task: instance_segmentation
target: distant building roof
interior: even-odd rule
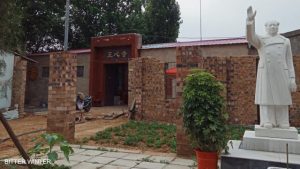
[[[91,49],[77,49],[75,50],[69,50],[70,53],[76,54],[89,53],[91,52]]]
[[[289,38],[295,36],[299,36],[300,34],[300,29],[299,29],[297,30],[296,30],[284,33],[282,35]]]
[[[172,48],[184,46],[204,46],[221,45],[238,44],[246,44],[249,42],[243,37],[239,38],[222,39],[206,40],[198,41],[182,42],[168,43],[154,44],[144,45],[143,44],[142,49],[148,49],[165,48]]]
[[[173,48],[185,46],[206,46],[221,45],[240,44],[246,44],[249,42],[243,37],[239,38],[220,39],[206,40],[198,41],[180,42],[170,43],[152,44],[144,45],[143,44],[142,49],[149,49],[168,48]],[[91,49],[77,49],[73,50],[69,50],[70,53],[76,54],[91,53]],[[43,56],[48,55],[51,53],[49,52],[45,53],[35,53],[28,56]]]
[[[91,49],[75,49],[73,50],[72,50],[67,51],[73,54],[80,54],[87,53],[91,53]],[[28,56],[41,56],[50,55],[51,52],[46,52],[44,53],[37,53],[31,54]]]

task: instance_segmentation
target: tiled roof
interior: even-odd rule
[[[244,38],[231,38],[229,39],[223,39],[205,40],[199,41],[181,42],[170,43],[154,44],[144,45],[143,44],[142,49],[147,49],[164,48],[172,48],[184,46],[205,46],[220,45],[237,44],[245,44],[249,42]]]
[[[282,35],[288,38],[295,36],[299,36],[300,34],[300,29],[299,29],[297,30],[296,30],[284,33]]]

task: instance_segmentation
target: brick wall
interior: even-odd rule
[[[23,116],[24,114],[25,93],[26,79],[27,65],[27,61],[19,57],[15,57],[14,71],[13,76],[13,84],[12,97],[12,101],[11,106],[13,106],[16,104],[18,104],[19,108],[18,106],[20,116]]]
[[[47,128],[47,132],[54,133],[58,133],[63,135],[68,141],[74,141],[75,123],[75,110],[76,88],[76,83],[77,79],[76,72],[77,60],[75,55],[67,53],[53,53],[50,55],[49,74],[48,101],[48,109]]]
[[[226,99],[227,107],[227,111],[229,114],[229,123],[238,124],[245,124],[252,125],[258,122],[258,118],[257,105],[254,104],[256,77],[257,56],[254,55],[250,56],[232,56],[220,57],[216,56],[210,57],[201,57],[201,47],[182,47],[177,49],[177,103],[177,110],[179,110],[182,100],[182,92],[184,84],[184,79],[191,68],[199,68],[207,70],[216,76],[218,80],[224,84],[226,89],[224,94]],[[299,91],[300,83],[300,56],[294,56],[294,61],[296,76],[298,87],[298,91],[292,95],[293,97],[293,104],[290,109],[290,120],[292,126],[300,126],[300,89]],[[182,119],[177,120],[177,151],[178,155],[188,155],[192,152],[189,146],[189,142],[184,135],[184,131],[182,128]]]
[[[290,108],[290,120],[291,124],[299,127],[300,125],[300,55],[298,56],[294,56],[294,59],[293,57],[296,78],[297,88],[297,92],[295,92],[292,94],[292,98],[293,104]]]
[[[229,114],[229,122],[235,124],[245,124],[252,125],[258,123],[257,114],[257,107],[254,103],[255,94],[256,78],[256,61],[257,57],[253,56],[239,56],[237,57],[230,57],[226,58],[227,64],[227,79],[225,83],[226,84],[227,96],[226,95],[227,103],[227,110]]]
[[[258,121],[257,105],[254,104],[255,91],[256,75],[257,56],[240,56],[220,57],[216,56],[210,57],[201,57],[201,47],[183,47],[178,49],[177,56],[177,65],[178,69],[177,80],[177,97],[181,98],[184,78],[185,78],[191,68],[199,68],[207,70],[216,76],[216,78],[224,84],[226,89],[225,92],[226,97],[227,109],[230,117],[229,122],[235,124],[245,124],[252,125],[259,122]],[[300,126],[300,94],[299,90],[300,78],[300,68],[300,57],[294,56],[294,61],[296,76],[298,87],[298,92],[293,93],[293,104],[290,110],[291,118],[291,124],[295,126]]]
[[[177,109],[175,109],[175,99],[166,99],[165,84],[165,64],[157,59],[151,58],[146,58],[142,57],[130,61],[129,64],[129,107],[135,97],[137,105],[136,119],[140,120],[157,121],[163,122],[174,123],[176,118],[176,113]]]
[[[207,70],[216,76],[217,79],[225,85],[224,97],[226,98],[227,108],[229,115],[229,123],[234,124],[243,124],[252,125],[258,123],[258,114],[257,105],[254,104],[256,76],[256,67],[258,58],[256,55],[248,56],[220,56],[202,57],[202,48],[198,46],[191,47],[182,47],[178,48],[176,53],[177,71],[176,81],[178,85],[176,89],[177,93],[176,99],[165,99],[165,85],[164,64],[156,59],[143,57],[129,61],[129,107],[134,97],[136,98],[137,108],[137,112],[136,116],[138,120],[152,120],[164,122],[175,123],[177,127],[177,155],[187,156],[193,153],[188,140],[185,136],[182,120],[178,113],[182,104],[182,93],[184,84],[184,80],[191,68],[199,68]],[[290,116],[291,124],[295,126],[300,126],[300,73],[296,73],[296,77],[298,86],[298,92],[293,93],[293,104],[290,110]],[[300,57],[294,56],[295,72],[300,72]]]

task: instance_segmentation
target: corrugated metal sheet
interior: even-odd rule
[[[78,54],[87,53],[91,53],[91,49],[76,49],[75,50],[71,50],[67,51],[73,54]],[[28,55],[29,56],[43,56],[50,55],[51,52],[47,52],[45,53],[36,53]]]
[[[87,53],[91,53],[91,49],[78,49],[74,50],[70,50],[69,52],[71,53],[78,54]]]
[[[244,44],[248,43],[246,39],[244,38],[231,38],[229,39],[223,39],[205,40],[199,41],[181,42],[170,43],[152,44],[144,45],[143,44],[142,49],[148,49],[167,48],[174,48],[184,46],[207,46],[220,45],[239,44]],[[78,49],[74,50],[69,50],[69,52],[74,54],[91,53],[91,49]],[[29,55],[30,56],[43,56],[51,54],[49,52],[47,53],[37,53]]]
[[[229,39],[223,39],[205,40],[200,41],[182,42],[170,43],[154,44],[144,45],[143,44],[142,49],[148,49],[165,48],[172,48],[184,46],[204,46],[221,45],[237,44],[241,44],[248,43],[248,41],[244,38],[231,38]]]

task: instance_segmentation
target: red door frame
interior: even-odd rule
[[[90,66],[89,89],[89,93],[93,98],[95,106],[103,106],[105,97],[105,75],[104,64],[113,64],[128,63],[128,60],[139,57],[139,52],[138,52],[142,45],[142,38],[140,34],[119,34],[121,35],[116,35],[97,37],[93,37],[91,40],[91,51]],[[125,46],[129,46],[131,55],[129,57],[127,61],[122,60],[106,61],[104,59],[103,53],[103,49],[110,47],[123,47]]]

